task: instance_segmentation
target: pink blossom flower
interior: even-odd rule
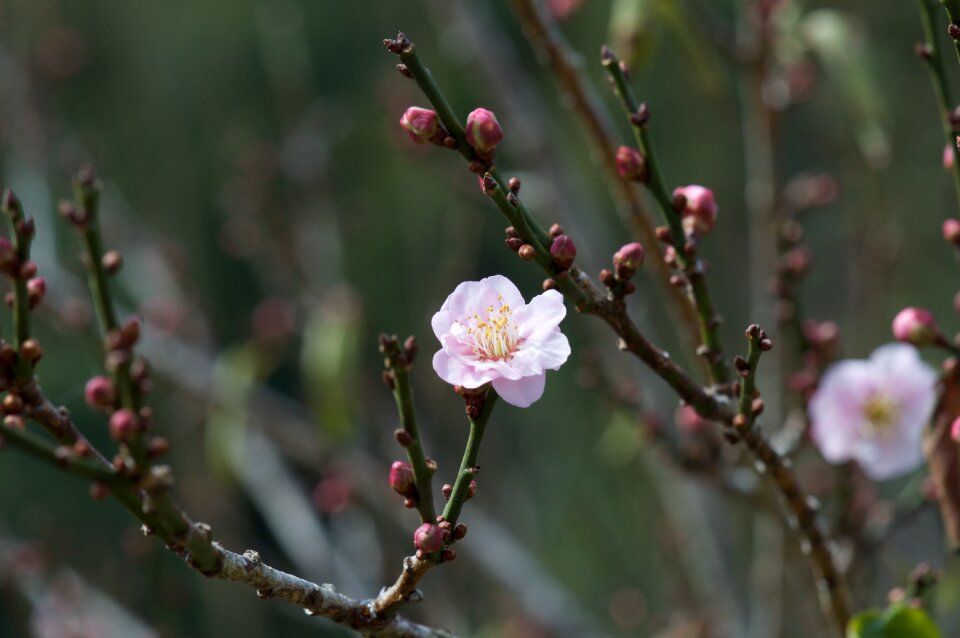
[[[546,370],[559,368],[571,354],[567,338],[560,332],[559,325],[566,312],[561,294],[552,289],[534,297],[528,305],[514,284],[506,277],[495,275],[481,280],[461,283],[432,318],[432,327],[442,347],[433,358],[434,369],[444,381],[472,390],[489,383],[506,402],[519,407],[527,407],[540,398],[544,391]]]
[[[868,360],[845,360],[832,365],[824,375],[810,402],[811,435],[826,460],[834,464],[856,459],[868,476],[877,481],[910,471],[922,463],[921,435],[934,409],[936,373],[921,360],[915,348],[906,344],[894,343],[877,348]]]

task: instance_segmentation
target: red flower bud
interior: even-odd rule
[[[705,234],[712,230],[715,224],[718,210],[713,191],[697,184],[683,187],[679,187],[674,190],[673,196],[682,195],[687,203],[681,213],[684,228],[687,233]]]
[[[892,331],[895,339],[917,346],[932,345],[941,339],[940,330],[932,314],[926,309],[915,307],[909,307],[902,310],[897,314],[892,323]]]
[[[616,156],[616,164],[619,174],[626,179],[641,182],[646,182],[648,178],[648,174],[645,157],[635,149],[625,146],[620,146],[617,151]]]
[[[555,237],[550,249],[550,253],[558,267],[562,269],[568,269],[573,263],[577,253],[574,241],[568,236],[564,234],[560,234]]]
[[[122,409],[112,413],[109,423],[110,436],[119,442],[128,440],[137,428],[137,419],[134,413],[127,409]]]
[[[389,476],[389,484],[391,488],[399,494],[405,497],[411,498],[416,495],[416,486],[412,467],[409,463],[402,461],[396,461],[392,464]]]
[[[436,133],[438,129],[438,116],[434,111],[417,107],[409,107],[405,112],[400,120],[400,125],[408,134],[413,141],[417,143],[427,143]]]
[[[944,221],[942,227],[944,239],[955,246],[960,247],[960,220],[953,218]]]
[[[484,108],[477,108],[468,115],[465,129],[467,142],[475,149],[483,154],[493,151],[503,138],[503,131],[494,113]]]
[[[95,408],[107,408],[111,407],[115,404],[117,397],[116,391],[114,385],[110,379],[104,376],[96,376],[87,381],[84,392],[84,397],[87,404]]]
[[[614,272],[615,279],[619,281],[626,281],[630,279],[643,262],[645,253],[643,246],[637,242],[632,242],[621,247],[613,256]]]
[[[431,523],[424,523],[414,532],[414,539],[415,547],[419,550],[426,553],[433,553],[441,550],[444,542],[444,532],[438,525]]]

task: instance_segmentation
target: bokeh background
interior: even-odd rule
[[[401,28],[413,39],[459,115],[481,105],[496,111],[507,137],[497,157],[502,171],[522,177],[524,200],[543,223],[561,222],[578,243],[581,267],[595,274],[626,239],[614,196],[574,112],[526,39],[508,2],[228,0],[176,3],[0,0],[0,184],[15,190],[38,225],[35,257],[50,287],[36,330],[47,354],[38,371],[49,397],[69,407],[87,435],[110,449],[104,419],[82,404],[83,383],[100,370],[99,348],[80,277],[77,240],[55,212],[81,162],[93,162],[104,182],[103,215],[107,244],[124,252],[125,267],[114,283],[118,301],[146,321],[144,350],[154,361],[156,427],[170,438],[179,492],[188,510],[231,549],[257,548],[269,563],[365,598],[396,577],[417,519],[387,487],[396,417],[375,344],[379,331],[419,337],[422,355],[414,380],[422,431],[443,483],[453,479],[467,431],[461,401],[432,371],[430,318],[457,283],[501,272],[530,297],[540,291],[542,274],[503,247],[503,222],[456,154],[411,143],[396,123],[406,106],[427,104],[380,43]],[[427,599],[404,613],[473,636],[815,636],[824,631],[807,568],[765,488],[708,434],[679,436],[672,427],[676,400],[635,361],[620,354],[600,322],[571,313],[563,325],[574,346],[570,362],[550,376],[544,399],[527,410],[499,406],[482,448],[480,490],[464,511],[471,531],[454,563],[430,573],[421,586]],[[888,339],[891,316],[903,305],[925,305],[951,328],[957,263],[940,236],[940,222],[957,212],[949,178],[941,166],[943,139],[930,83],[912,48],[921,35],[915,3],[783,1],[779,5],[776,71],[762,89],[767,107],[778,112],[774,162],[781,187],[798,175],[827,175],[825,204],[799,214],[813,260],[800,292],[806,315],[840,324],[843,357],[863,357]],[[341,636],[349,633],[280,602],[260,602],[245,586],[205,580],[153,542],[116,503],[91,501],[84,483],[7,450],[0,452],[0,636]],[[771,299],[755,287],[769,275],[750,262],[748,208],[751,181],[744,140],[750,78],[703,34],[735,37],[744,2],[589,0],[550,3],[621,141],[630,139],[598,60],[604,41],[633,62],[633,85],[652,110],[652,132],[669,183],[710,185],[720,201],[720,224],[703,245],[729,351],[741,348],[744,325],[773,317]],[[851,486],[866,536],[842,539],[837,551],[855,559],[852,577],[858,607],[875,606],[922,560],[945,570],[932,606],[947,636],[960,630],[960,568],[946,553],[935,507],[923,501],[923,471],[877,487],[826,465],[805,445],[795,459],[804,484],[823,498],[828,521],[844,519],[829,496],[834,486]],[[649,274],[631,303],[646,331],[687,365],[694,359]],[[728,489],[671,461],[678,451],[731,456]],[[766,427],[779,428],[778,377],[759,380],[775,407]],[[957,86],[960,67],[947,55],[948,77]]]

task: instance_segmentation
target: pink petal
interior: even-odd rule
[[[514,309],[513,317],[518,327],[520,338],[525,339],[536,339],[548,334],[560,324],[566,313],[562,295],[555,290],[549,290],[533,298],[530,303],[522,307]]]
[[[571,349],[567,337],[560,332],[559,328],[553,328],[553,330],[545,335],[538,341],[531,340],[524,343],[521,347],[520,351],[515,354],[512,362],[519,366],[523,362],[535,362],[536,373],[547,369],[556,370],[567,360],[571,353]]]
[[[488,371],[481,371],[467,365],[458,359],[449,355],[445,350],[440,350],[435,353],[432,361],[435,372],[446,382],[455,385],[460,385],[470,389],[479,387],[493,379],[495,375]]]
[[[538,375],[525,377],[517,380],[495,379],[492,383],[494,390],[508,403],[517,407],[526,408],[541,398],[544,391],[546,373]]]

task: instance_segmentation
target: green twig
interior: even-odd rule
[[[745,334],[748,340],[748,350],[746,359],[737,358],[737,368],[741,376],[739,400],[738,399],[739,414],[744,422],[740,426],[753,424],[756,414],[753,403],[757,393],[756,384],[756,371],[762,353],[771,347],[770,342],[766,335],[755,323],[747,328]]]
[[[408,367],[397,362],[397,356],[391,357],[394,364],[390,368],[394,376],[393,393],[399,414],[401,427],[408,437],[407,454],[413,470],[417,493],[416,498],[416,506],[422,522],[436,523],[436,515],[432,490],[432,478],[433,472],[427,463],[420,436],[416,418]]]
[[[478,468],[477,459],[481,442],[486,426],[498,397],[496,392],[491,387],[486,394],[482,409],[476,419],[471,419],[469,434],[459,470],[450,496],[442,515],[452,525],[456,525],[463,504],[467,496],[471,481],[475,478]]]
[[[676,255],[677,264],[687,277],[694,304],[698,312],[702,353],[706,358],[713,383],[725,383],[729,381],[729,372],[718,334],[720,319],[716,312],[704,275],[703,267],[695,255],[688,255],[686,248],[686,238],[681,216],[674,208],[672,196],[666,185],[646,124],[646,118],[628,83],[627,78],[618,58],[607,46],[603,48],[602,62],[613,82],[614,90],[630,121],[637,143],[645,157],[649,180],[647,185],[659,207],[664,221],[669,229]]]
[[[947,146],[951,150],[953,161],[951,173],[956,197],[960,208],[960,152],[957,147],[955,126],[951,121],[951,114],[954,106],[946,78],[940,46],[935,27],[936,21],[930,0],[917,0],[925,42],[919,46],[918,55],[928,70],[940,113],[941,122]]]
[[[951,24],[956,27],[960,27],[960,0],[940,0],[940,4],[943,6],[947,13]],[[960,60],[960,39],[951,35],[957,54],[958,60]]]
[[[32,220],[27,220],[24,214],[21,202],[10,190],[3,194],[3,211],[8,217],[16,258],[14,266],[16,270],[10,273],[14,289],[13,309],[14,321],[14,346],[18,353],[15,375],[18,383],[23,384],[29,381],[33,375],[34,361],[23,353],[23,346],[30,338],[30,302],[27,282],[29,277],[20,269],[30,261],[30,247],[34,232]]]

